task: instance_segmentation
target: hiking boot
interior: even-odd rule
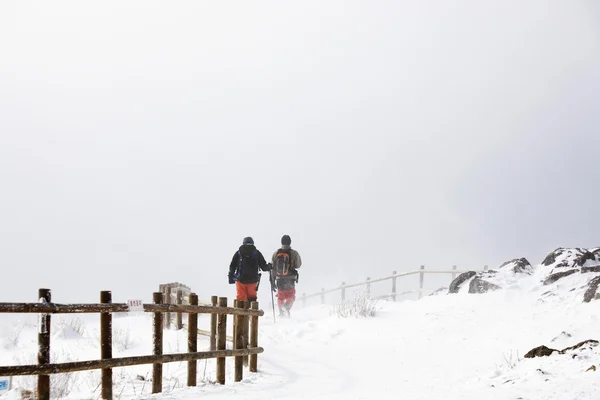
[[[284,317],[285,315],[283,309],[284,308],[279,308],[279,317]]]

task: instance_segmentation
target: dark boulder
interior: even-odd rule
[[[579,343],[573,346],[568,347],[561,350],[553,349],[542,345],[531,350],[525,354],[524,358],[531,358],[538,357],[549,356],[555,352],[557,352],[560,354],[565,354],[566,352],[578,349],[587,345],[589,345],[589,347],[593,347],[597,346],[599,342],[596,340],[589,339],[591,340],[586,340]]]
[[[462,284],[476,275],[476,271],[469,271],[461,274],[452,281],[449,287],[449,294],[453,294],[458,293]]]
[[[575,350],[587,345],[591,347],[593,347],[597,346],[599,342],[596,340],[590,339],[581,342],[573,346],[567,347],[560,351],[560,354],[564,354],[568,351]]]
[[[530,358],[548,356],[555,352],[559,352],[559,350],[549,348],[545,346],[540,346],[531,350],[524,355],[524,358]]]

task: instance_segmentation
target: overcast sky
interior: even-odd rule
[[[51,287],[55,301],[97,301],[100,290],[111,290],[117,302],[136,297],[148,301],[160,282],[186,282],[205,300],[212,294],[233,297],[234,289],[227,284],[228,263],[245,235],[253,237],[258,248],[268,257],[278,247],[281,234],[290,234],[304,261],[298,290],[302,292],[416,268],[422,264],[439,269],[495,267],[510,258],[525,257],[538,264],[549,251],[561,246],[600,247],[597,228],[600,173],[597,156],[600,145],[600,7],[596,1],[303,1],[299,2],[243,1],[7,1],[0,2],[0,268],[4,276],[0,301],[35,301],[38,287]],[[261,289],[263,303],[270,292]]]

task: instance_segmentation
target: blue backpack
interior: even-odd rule
[[[240,251],[238,250],[239,263],[238,267],[236,271],[235,278],[236,280],[245,274],[245,269],[255,267],[257,263],[257,250],[254,250],[251,255],[246,255],[242,256]]]

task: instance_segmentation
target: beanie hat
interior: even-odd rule
[[[291,239],[289,235],[283,235],[281,239],[281,244],[284,245],[291,245]]]
[[[253,241],[252,237],[245,237],[243,240],[243,245],[254,245],[254,241]]]

